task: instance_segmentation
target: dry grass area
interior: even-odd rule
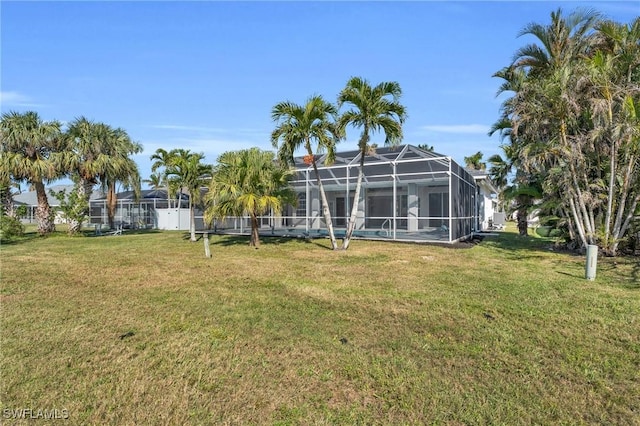
[[[1,248],[0,329],[0,406],[3,424],[21,423],[9,416],[14,409],[68,410],[67,424],[453,424],[640,424],[640,266],[637,259],[600,259],[597,281],[584,280],[584,258],[550,251],[546,240],[504,234],[467,249],[393,243],[354,241],[348,252],[330,252],[327,241],[265,239],[259,250],[250,249],[242,237],[213,236],[212,259],[204,259],[202,243],[188,243],[179,232],[150,232],[110,237],[69,237],[58,235],[44,239],[31,236]]]

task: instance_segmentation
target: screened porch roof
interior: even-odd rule
[[[395,175],[397,182],[406,183],[414,182],[435,183],[447,181],[449,177],[451,158],[441,154],[429,151],[410,145],[402,145],[395,147],[383,147],[377,148],[364,157],[364,183],[370,186],[385,186],[391,181],[391,177]],[[359,149],[336,153],[335,162],[325,166],[326,154],[316,156],[318,171],[323,183],[329,190],[331,186],[343,186],[349,183],[354,184],[358,173],[350,169],[358,167],[361,159]],[[306,183],[305,173],[309,172],[309,185],[316,186],[316,181],[312,166],[304,163],[304,157],[295,157],[295,164],[297,171],[297,178],[293,183],[295,187]]]

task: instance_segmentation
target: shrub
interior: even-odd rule
[[[21,220],[8,216],[2,215],[0,218],[0,241],[7,241],[14,237],[23,235],[25,230],[24,225],[19,221]]]

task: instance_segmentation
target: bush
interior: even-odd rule
[[[19,221],[21,220],[8,216],[2,215],[0,218],[0,241],[7,241],[14,237],[23,235],[25,230],[24,225]]]
[[[544,237],[549,237],[549,234],[552,229],[552,227],[550,226],[540,226],[536,228],[536,232],[539,236]]]
[[[548,236],[552,238],[556,238],[563,237],[564,235],[564,230],[555,228],[550,230]]]

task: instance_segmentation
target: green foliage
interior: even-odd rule
[[[294,171],[276,162],[274,153],[269,151],[263,151],[257,148],[252,148],[244,150],[225,152],[218,159],[218,164],[215,168],[209,191],[205,197],[207,205],[204,216],[206,221],[211,224],[214,219],[223,219],[229,216],[236,216],[249,215],[251,219],[252,234],[250,245],[257,246],[259,243],[257,218],[271,210],[276,214],[280,214],[285,204],[296,204],[296,193],[290,188],[289,183]]]
[[[21,236],[24,234],[25,228],[19,219],[7,216],[3,214],[4,215],[0,215],[0,241],[4,242],[9,241],[14,237]]]
[[[466,167],[472,170],[482,171],[486,169],[486,162],[482,161],[483,154],[480,150],[474,154],[470,156],[464,158],[464,160]]]
[[[28,209],[26,205],[20,205],[15,208],[15,213],[17,218],[24,218],[26,217],[28,213]]]
[[[62,135],[60,122],[56,121],[44,122],[34,110],[23,113],[12,111],[2,115],[0,122],[0,153],[0,182],[6,183],[12,180],[19,182],[25,181],[34,186],[38,196],[38,208],[36,212],[36,218],[38,222],[38,232],[43,235],[53,232],[55,228],[54,223],[47,200],[44,184],[61,177],[69,170],[70,153],[66,148],[66,143]]]
[[[508,175],[515,169],[512,176],[518,188],[540,186],[545,204],[553,205],[553,214],[563,218],[561,222],[575,242],[583,246],[598,243],[609,255],[615,255],[618,243],[630,229],[629,219],[640,198],[640,147],[638,143],[640,132],[637,110],[640,67],[640,18],[635,18],[629,25],[606,20],[596,11],[577,9],[566,16],[560,8],[552,13],[550,24],[530,23],[518,35],[531,35],[537,40],[517,50],[512,63],[493,75],[502,79],[499,94],[510,94],[502,104],[500,119],[492,126],[490,134],[498,132],[507,143],[503,145],[506,157],[493,156],[489,159],[492,169],[490,174],[499,187],[506,188]]]
[[[50,194],[58,200],[60,204],[58,209],[62,214],[63,218],[69,223],[73,222],[82,223],[87,217],[87,213],[89,205],[85,197],[80,195],[78,189],[78,184],[67,194],[65,189],[57,192],[50,190]],[[69,233],[72,234],[80,230],[69,226]]]

